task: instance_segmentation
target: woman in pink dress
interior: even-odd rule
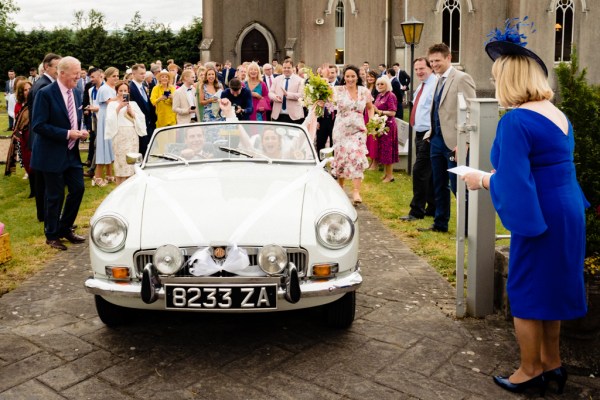
[[[369,170],[378,170],[379,166],[377,160],[378,148],[378,144],[377,139],[370,135],[368,135],[366,140],[366,144],[368,152],[368,157],[370,160],[370,165]],[[376,88],[376,82],[379,76],[377,72],[373,70],[369,70],[366,75],[366,83],[365,85],[369,90],[373,99],[377,97],[378,92]],[[368,123],[369,118],[367,112],[364,112],[365,123]]]
[[[256,62],[251,62],[247,68],[247,76],[245,84],[247,88],[251,91],[253,107],[253,111],[248,120],[257,121],[266,121],[266,113],[269,103],[268,89],[266,84],[263,81],[259,66]]]
[[[360,193],[361,182],[364,176],[364,171],[368,166],[366,140],[366,128],[363,114],[366,107],[369,117],[373,117],[373,108],[372,97],[369,90],[363,86],[357,67],[351,65],[344,68],[342,85],[334,87],[334,93],[337,111],[333,131],[334,147],[334,159],[332,163],[332,172],[336,177],[340,186],[343,186],[346,179],[351,179],[353,184],[353,204],[363,203]]]
[[[375,113],[387,116],[386,125],[388,129],[387,134],[382,135],[377,138],[377,147],[378,151],[375,158],[378,164],[384,165],[384,175],[381,180],[386,183],[394,182],[393,169],[393,164],[399,161],[398,144],[398,130],[395,118],[398,102],[396,97],[392,91],[392,86],[388,77],[384,76],[377,79],[376,86],[379,93],[375,101]]]

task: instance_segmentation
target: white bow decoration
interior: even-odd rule
[[[191,256],[188,262],[191,267],[189,269],[190,273],[195,276],[208,276],[221,271],[225,271],[242,276],[263,276],[264,272],[257,265],[250,265],[249,257],[246,250],[238,248],[238,246],[234,244],[228,251],[227,257],[222,265],[218,265],[213,259],[210,254],[210,248],[199,249]]]

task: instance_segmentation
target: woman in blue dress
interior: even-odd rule
[[[507,290],[520,350],[521,366],[509,377],[495,376],[494,381],[504,389],[514,392],[535,388],[543,393],[549,382],[555,381],[561,393],[567,379],[566,369],[562,368],[559,347],[560,321],[583,317],[587,311],[583,274],[585,247],[585,208],[589,206],[577,181],[573,158],[574,142],[572,126],[564,114],[549,101],[554,96],[547,80],[547,69],[539,57],[519,44],[505,41],[494,41],[487,44],[486,51],[495,62],[492,69],[497,99],[502,106],[516,108],[505,114],[499,122],[491,153],[494,174],[472,172],[462,177],[470,190],[489,189],[494,206],[504,225],[511,233],[510,251]]]
[[[200,102],[204,109],[203,118],[203,122],[220,121],[224,119],[220,116],[219,101],[223,88],[217,77],[217,70],[213,67],[207,67],[203,84],[199,94]]]
[[[106,112],[108,104],[112,101],[116,101],[117,97],[115,87],[119,79],[119,69],[112,67],[108,67],[105,72],[105,84],[101,86],[98,92],[96,100],[98,104],[99,108],[97,115],[96,151],[95,155],[96,159],[96,166],[95,175],[92,181],[92,186],[104,186],[109,182],[115,182],[115,179],[112,175],[112,163],[114,160],[113,148],[111,139],[105,139]],[[105,178],[102,176],[105,172]]]

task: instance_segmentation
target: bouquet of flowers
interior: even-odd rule
[[[314,105],[314,112],[317,117],[322,117],[324,114],[324,108],[316,103],[320,101],[326,102],[325,107],[332,108],[331,98],[333,97],[333,91],[328,81],[319,75],[315,75],[310,69],[308,72],[309,77],[304,88],[304,104],[309,108]]]
[[[375,114],[369,120],[366,125],[367,134],[375,137],[379,137],[383,135],[387,135],[388,130],[389,132],[389,127],[386,126],[387,116],[383,115],[379,115]]]

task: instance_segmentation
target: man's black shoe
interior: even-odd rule
[[[63,238],[67,239],[70,242],[74,244],[79,244],[85,242],[85,237],[75,234],[71,229],[67,234],[63,235]]]
[[[47,244],[52,248],[63,251],[67,251],[67,247],[62,243],[60,239],[55,239],[57,240],[46,240],[46,244]]]
[[[434,226],[434,225],[429,226],[431,227],[423,228],[417,228],[418,231],[423,232],[431,231],[436,232],[440,232],[447,233],[448,231],[447,229],[445,230],[439,228]]]
[[[413,221],[421,219],[423,219],[424,218],[419,218],[414,216],[410,214],[409,215],[403,216],[399,218],[400,220],[405,221]]]
[[[94,176],[94,172],[90,171],[86,171],[88,172],[84,172],[83,175],[85,177],[92,177]]]

